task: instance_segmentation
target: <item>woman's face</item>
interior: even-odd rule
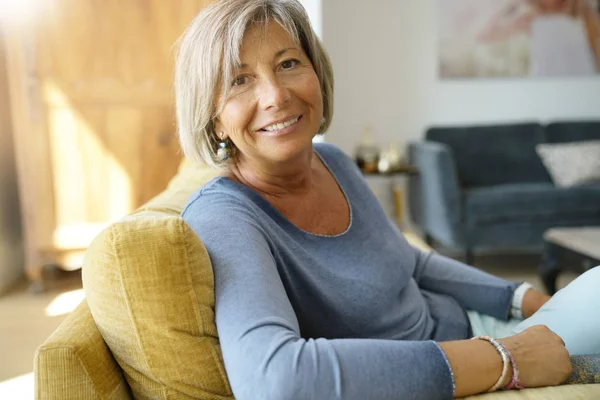
[[[216,118],[215,127],[218,134],[222,133],[234,143],[238,150],[238,162],[247,161],[265,163],[274,163],[288,161],[311,149],[312,138],[318,131],[323,115],[323,104],[321,90],[318,78],[309,59],[302,49],[295,45],[286,32],[278,23],[270,22],[266,30],[258,26],[251,27],[245,35],[240,51],[241,70],[235,72],[233,82],[229,82],[230,92],[220,113]]]

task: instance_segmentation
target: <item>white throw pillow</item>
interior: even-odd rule
[[[536,146],[536,150],[556,186],[563,187],[568,187],[580,184],[596,181],[600,181],[600,140],[592,140],[576,142],[540,144]]]

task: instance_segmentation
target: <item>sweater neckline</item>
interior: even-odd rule
[[[347,234],[350,230],[353,224],[354,214],[352,206],[346,191],[340,181],[327,161],[315,147],[314,152],[319,158],[327,170],[331,175],[341,191],[343,195],[350,212],[350,220],[345,230],[337,234],[331,235],[315,233],[300,228],[293,223],[262,196],[253,189],[245,185],[239,183],[225,176],[218,177],[215,179],[226,184],[232,185],[245,193],[257,202],[268,208],[271,213],[279,219],[282,224],[287,226],[296,231],[309,236],[327,238],[338,238]]]

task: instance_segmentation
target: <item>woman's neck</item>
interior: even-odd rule
[[[223,175],[229,178],[251,188],[270,199],[275,199],[284,197],[288,195],[303,195],[309,193],[314,186],[315,174],[319,164],[318,157],[313,156],[312,146],[309,151],[299,156],[294,160],[279,163],[267,162],[262,162],[245,158],[238,159],[236,163],[227,170]]]

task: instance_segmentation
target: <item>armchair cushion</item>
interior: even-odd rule
[[[465,397],[463,400],[554,400],[575,399],[588,400],[600,398],[600,385],[596,384],[589,384],[585,385],[567,385],[551,387],[536,388],[526,389],[522,391],[501,391]]]
[[[214,294],[212,268],[209,257],[201,241],[180,217],[179,213],[190,193],[215,175],[214,171],[190,166],[182,170],[167,190],[135,213],[113,224],[96,238],[87,251],[83,269],[83,279],[87,300],[96,325],[121,368],[133,393],[136,398],[171,399],[221,399],[232,398],[221,355],[214,318]]]
[[[95,326],[85,299],[61,324],[45,342],[37,350],[34,358],[35,388],[35,399],[55,399],[68,400],[91,399],[122,400],[131,398],[129,388],[119,367]]]

